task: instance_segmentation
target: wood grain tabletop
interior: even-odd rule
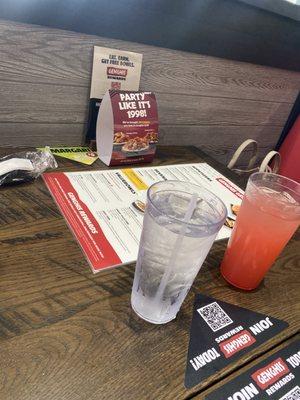
[[[294,337],[299,330],[300,298],[299,286],[300,236],[298,231],[279,257],[259,288],[251,292],[244,292],[230,287],[220,276],[219,267],[226,245],[226,240],[214,244],[181,309],[176,320],[162,326],[152,325],[138,318],[130,307],[130,297],[135,265],[124,266],[93,275],[83,254],[71,233],[41,178],[32,183],[0,189],[0,400],[42,400],[171,399],[204,398],[206,393],[236,371]],[[201,293],[287,321],[289,327],[267,342],[191,389],[184,388],[184,379],[193,301],[195,293]],[[205,161],[242,186],[243,181],[194,147],[159,147],[154,164],[159,165]],[[83,166],[72,161],[57,157],[60,171],[103,169],[103,164],[98,161],[92,166]],[[1,149],[0,156],[11,153],[13,149]]]

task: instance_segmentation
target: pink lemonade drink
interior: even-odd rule
[[[300,184],[287,178],[275,174],[255,173],[249,179],[243,201],[221,266],[221,273],[228,282],[241,289],[251,290],[257,287],[267,272],[299,226],[300,220]]]

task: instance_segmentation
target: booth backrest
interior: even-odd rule
[[[160,125],[160,144],[196,145],[223,163],[227,161],[234,148],[246,138],[258,139],[261,154],[272,148],[277,141],[300,87],[300,73],[195,54],[55,29],[0,20],[0,146],[78,145],[83,143],[87,120],[93,46],[97,45],[139,52],[143,53],[143,65],[140,89],[155,91],[158,100]]]

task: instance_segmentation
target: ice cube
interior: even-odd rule
[[[296,205],[297,202],[296,201],[289,193],[284,191],[282,194],[288,201],[288,202]]]

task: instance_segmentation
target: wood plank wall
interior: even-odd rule
[[[141,89],[154,91],[158,98],[160,122],[160,140],[162,144],[196,145],[220,161],[226,163],[234,148],[245,139],[250,137],[259,141],[261,154],[272,148],[277,141],[300,87],[300,73],[195,54],[60,30],[0,20],[0,146],[8,146],[77,145],[83,142],[87,119],[93,45],[97,45],[139,52],[144,54],[141,82]]]

